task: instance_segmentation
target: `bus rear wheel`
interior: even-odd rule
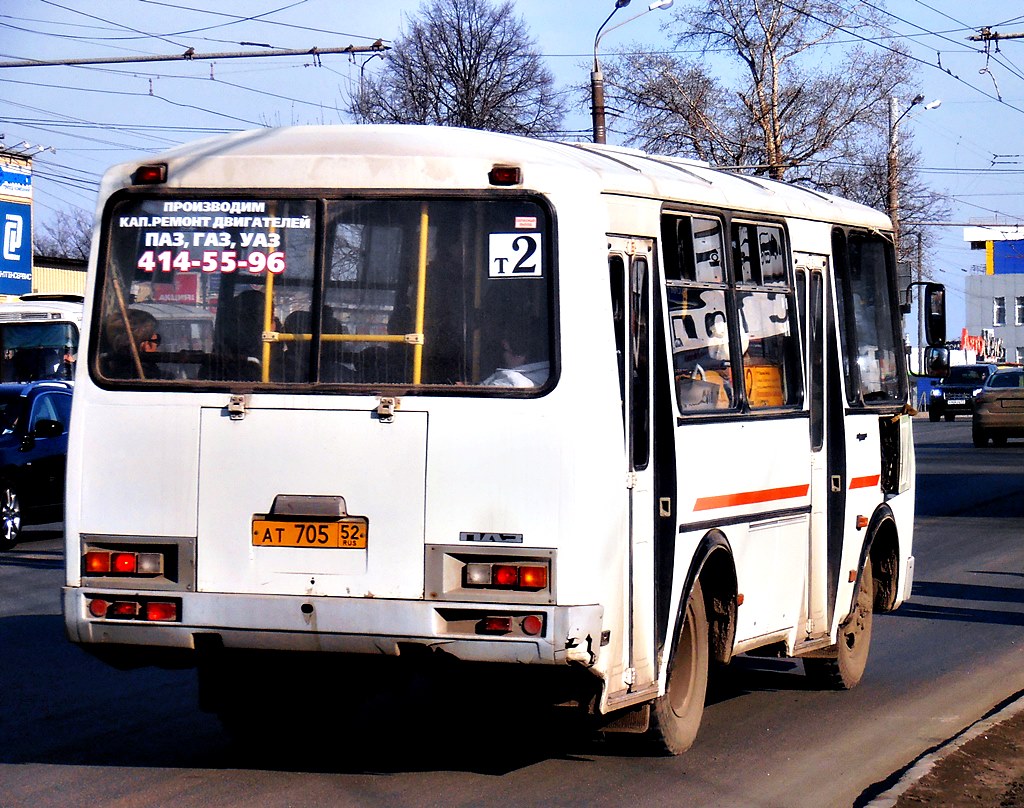
[[[678,755],[686,751],[695,740],[701,721],[707,689],[709,665],[709,632],[705,605],[700,584],[696,582],[688,600],[685,616],[669,666],[666,693],[652,703],[648,737],[663,754]]]
[[[852,689],[860,682],[866,667],[870,646],[873,613],[874,587],[870,560],[861,572],[856,601],[853,610],[840,627],[838,641],[820,656],[804,658],[805,673],[820,687],[842,690]]]

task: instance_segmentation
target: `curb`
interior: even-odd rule
[[[1024,696],[1019,696],[996,712],[981,719],[933,751],[926,753],[907,765],[897,783],[864,805],[863,808],[893,808],[899,797],[925,776],[941,761],[967,743],[995,726],[1008,720],[1024,710]]]

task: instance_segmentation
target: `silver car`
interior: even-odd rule
[[[972,419],[972,436],[975,447],[986,447],[990,439],[995,446],[1004,446],[1009,437],[1024,437],[1024,367],[1002,368],[994,372],[975,395]]]

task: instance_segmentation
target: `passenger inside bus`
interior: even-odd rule
[[[109,317],[102,331],[108,350],[100,355],[100,370],[105,377],[120,379],[135,379],[140,378],[155,379],[167,378],[160,368],[154,355],[159,349],[161,342],[156,320],[150,313],[137,309],[129,309],[127,328],[124,317],[118,312]]]
[[[550,372],[550,362],[545,356],[545,341],[541,323],[532,319],[524,325],[507,322],[499,341],[503,366],[497,367],[493,373],[480,383],[487,386],[512,387],[521,388],[540,387],[546,382]]]

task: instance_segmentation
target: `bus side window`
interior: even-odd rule
[[[728,330],[729,315],[724,291],[715,289],[675,288],[668,289],[670,328],[674,374],[679,407],[682,413],[733,408],[735,401],[735,387],[732,369]]]
[[[784,289],[777,292],[745,292],[738,295],[740,318],[740,335],[743,348],[744,384],[747,401],[751,409],[771,408],[798,404],[800,400],[801,361],[799,343],[790,306],[791,299]]]
[[[729,307],[722,222],[717,219],[666,213],[662,222],[665,256],[665,268],[674,377],[680,412],[684,413],[732,409],[737,401],[730,345],[730,325],[733,315]]]

